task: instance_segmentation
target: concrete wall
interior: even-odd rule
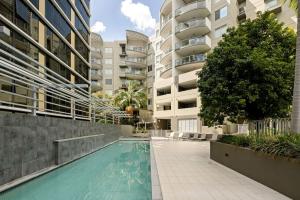
[[[121,130],[119,126],[111,125],[96,124],[85,121],[76,121],[69,119],[53,118],[40,116],[34,117],[30,115],[22,114],[16,114],[0,112],[0,185],[7,183],[19,178],[48,167],[55,165],[58,153],[54,141],[61,140],[64,150],[68,150],[64,158],[56,162],[62,163],[73,159],[88,153],[118,139],[121,134]],[[91,145],[91,137],[85,137],[88,136],[94,136],[96,135],[100,136],[93,139],[97,141]]]

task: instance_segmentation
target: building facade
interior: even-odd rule
[[[103,41],[102,37],[98,34],[94,33],[91,33],[91,92],[93,93],[98,91],[102,91],[103,87],[102,88],[103,80],[103,67],[102,63],[103,59]]]
[[[156,31],[156,42],[155,46],[156,50],[155,63],[154,102],[154,118],[157,123],[159,129],[168,129],[181,132],[201,132],[202,126],[201,120],[198,116],[201,105],[200,97],[197,88],[197,77],[196,73],[201,70],[205,63],[207,54],[218,44],[226,30],[230,27],[236,26],[245,19],[255,19],[257,11],[264,11],[269,10],[273,12],[277,15],[278,20],[284,22],[286,26],[296,29],[296,20],[295,12],[288,7],[288,4],[282,5],[279,0],[257,0],[253,1],[243,0],[232,1],[220,0],[205,0],[201,1],[189,0],[165,0],[162,5],[160,12],[160,24]]]
[[[136,81],[140,86],[144,88],[148,96],[148,106],[149,110],[152,110],[153,103],[152,96],[153,98],[152,86],[153,88],[154,52],[152,46],[152,44],[147,36],[141,33],[135,31],[127,30],[126,33],[126,39],[122,41],[116,41],[108,42],[104,41],[103,46],[103,79],[102,83],[103,87],[103,92],[109,95],[116,93],[119,89],[127,89],[129,81]]]
[[[67,0],[63,1],[57,0],[0,0],[0,39],[3,46],[8,45],[13,48],[29,57],[33,61],[24,60],[22,62],[17,59],[12,59],[15,65],[27,68],[38,65],[40,71],[38,76],[43,83],[47,85],[48,89],[41,83],[37,93],[37,101],[38,107],[37,111],[41,114],[48,114],[65,116],[69,116],[71,112],[80,110],[80,106],[71,101],[71,95],[81,95],[88,99],[90,92],[90,24],[90,17],[89,0]],[[29,82],[33,80],[13,80],[4,76],[0,76],[0,87],[1,91],[0,100],[2,106],[14,107],[16,109],[30,110],[34,104],[34,100],[31,98],[33,94],[30,83],[34,83],[36,88],[36,75],[34,82]],[[68,87],[75,84],[80,84],[85,85],[84,89],[73,89],[73,93],[69,92],[70,96],[67,95],[68,91],[65,90],[66,96],[62,96],[56,91],[50,91],[50,86],[55,88],[54,83]],[[87,112],[79,114],[82,116],[89,116],[89,110],[84,110]],[[70,107],[74,105],[73,111]]]

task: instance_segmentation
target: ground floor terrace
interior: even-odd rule
[[[209,142],[194,142],[190,141],[162,140],[152,140],[152,145],[155,157],[162,194],[164,200],[249,200],[287,200],[289,198],[261,184],[238,173],[228,168],[213,161],[209,157],[210,147]]]

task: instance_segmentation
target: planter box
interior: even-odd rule
[[[240,173],[265,185],[291,198],[296,200],[300,199],[300,160],[296,159],[290,159],[282,157],[273,157],[264,153],[260,152],[256,152],[252,150],[228,144],[217,142],[211,142],[210,149],[210,158]]]

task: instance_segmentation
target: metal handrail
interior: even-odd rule
[[[118,123],[120,118],[132,116],[110,105],[108,100],[94,97],[86,90],[82,88],[83,85],[73,83],[52,70],[43,65],[2,40],[0,40],[0,83],[3,85],[0,90],[0,110],[9,110],[29,113],[30,112],[35,116],[38,114],[63,117],[84,120],[108,122],[110,120],[114,123]]]

